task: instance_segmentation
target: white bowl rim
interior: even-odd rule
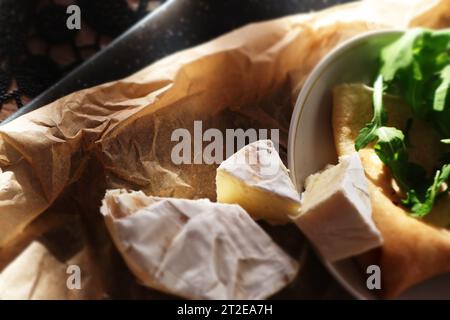
[[[296,182],[294,151],[295,146],[294,143],[296,137],[297,129],[305,103],[308,97],[310,92],[326,68],[334,62],[336,58],[340,56],[344,52],[351,49],[356,45],[359,45],[361,42],[370,38],[382,35],[392,35],[404,33],[407,29],[383,29],[381,30],[373,30],[354,36],[340,44],[323,57],[311,72],[307,78],[296,101],[290,123],[288,139],[288,165],[291,178],[298,191],[299,187]],[[367,300],[367,297],[358,292],[349,282],[341,276],[333,264],[325,260],[319,255],[320,259],[327,269],[332,275],[351,295],[360,300]]]

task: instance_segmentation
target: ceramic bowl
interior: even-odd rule
[[[343,83],[365,83],[370,85],[378,66],[378,56],[382,47],[396,39],[403,33],[398,30],[387,30],[366,33],[351,39],[339,46],[331,52],[317,65],[308,78],[297,100],[290,126],[288,153],[289,168],[293,180],[299,191],[303,190],[304,181],[307,176],[322,169],[328,164],[337,163],[337,156],[333,139],[331,124],[331,90],[335,85]],[[331,273],[351,294],[360,299],[377,299],[376,293],[367,289],[366,280],[352,258],[335,263],[323,262]],[[450,273],[422,283],[401,295],[399,299],[450,299]]]

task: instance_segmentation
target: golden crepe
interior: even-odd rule
[[[405,208],[400,205],[400,196],[388,168],[381,161],[373,149],[373,144],[359,151],[369,184],[373,211],[373,218],[384,239],[384,246],[357,258],[362,267],[368,264],[379,264],[382,274],[382,297],[387,298],[394,298],[410,287],[424,280],[443,273],[450,272],[450,230],[445,228],[450,225],[450,196],[446,196],[438,200],[431,213],[421,220],[411,217]],[[361,84],[338,85],[333,91],[333,105],[332,124],[337,154],[341,156],[355,152],[354,144],[360,129],[371,120],[373,115],[372,106],[372,93],[371,89]],[[411,146],[410,159],[426,168],[430,173],[440,156],[442,145],[431,127],[420,120],[414,119],[409,134]],[[389,116],[388,126],[404,129],[407,125],[408,119],[412,118],[411,109],[400,100],[394,97],[386,96],[384,100],[386,110]]]

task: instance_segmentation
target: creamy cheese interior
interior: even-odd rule
[[[313,175],[307,179],[305,191],[302,198],[302,205],[299,216],[293,218],[299,227],[315,246],[325,259],[332,262],[354,256],[379,246],[383,243],[381,235],[372,219],[372,211],[368,185],[358,152],[347,156],[340,157],[338,165],[329,167],[323,171]]]
[[[221,164],[218,169],[216,178],[217,196],[217,201],[223,203],[238,204],[244,208],[254,219],[263,219],[273,223],[285,223],[290,222],[289,216],[293,215],[297,215],[300,204],[300,197],[291,180],[289,174],[273,144],[270,140],[261,140],[248,145],[240,150]]]

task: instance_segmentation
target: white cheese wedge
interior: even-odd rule
[[[143,284],[149,287],[190,299],[261,299],[269,297],[290,282],[296,275],[298,267],[296,262],[280,249],[271,239],[251,218],[240,206],[214,203],[206,199],[194,200],[150,197],[141,192],[127,192],[123,190],[111,190],[106,193],[101,210],[112,238],[130,269]]]
[[[217,192],[217,201],[221,203],[239,204],[243,208],[255,219],[263,219],[276,224],[290,222],[289,215],[296,215],[300,205],[300,197],[290,178],[287,170],[273,144],[271,140],[260,140],[246,146],[230,157],[219,166],[217,170],[216,180]]]
[[[351,154],[351,155],[340,157],[338,165],[330,167],[322,172],[310,176],[306,182],[306,189],[302,196],[302,207],[298,216],[294,218],[295,222],[327,261],[332,262],[354,256],[382,245],[382,237],[372,219],[372,211],[367,180],[358,153]]]

